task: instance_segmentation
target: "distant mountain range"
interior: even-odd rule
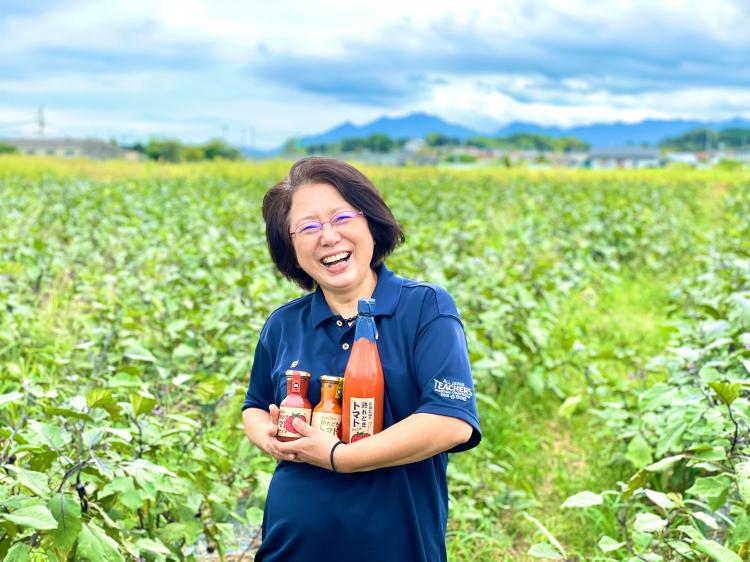
[[[655,120],[651,119],[636,123],[604,123],[567,128],[551,127],[521,122],[513,122],[491,133],[482,133],[460,125],[448,122],[436,116],[423,113],[414,113],[395,118],[382,117],[360,126],[346,122],[320,134],[303,137],[298,141],[304,146],[338,141],[348,138],[366,137],[376,133],[383,133],[394,139],[407,138],[423,138],[430,133],[438,133],[464,141],[473,136],[503,137],[518,133],[537,133],[554,137],[573,136],[585,141],[593,147],[610,147],[634,144],[645,144],[654,145],[669,137],[676,136],[696,128],[724,129],[729,128],[750,128],[750,120],[738,119],[716,122],[708,122],[696,120]],[[244,151],[256,155],[277,153],[279,149],[270,151]]]

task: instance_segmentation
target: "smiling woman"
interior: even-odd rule
[[[329,562],[356,559],[361,562],[389,561],[446,561],[445,537],[448,502],[446,472],[447,454],[475,447],[481,439],[464,329],[451,296],[440,287],[397,277],[383,261],[404,238],[403,231],[376,189],[365,176],[348,164],[327,158],[307,158],[293,165],[288,176],[268,191],[262,208],[270,254],[281,273],[299,285],[315,291],[282,306],[271,315],[260,334],[243,409],[244,430],[251,442],[280,461],[270,484],[263,519],[263,541],[255,559],[265,561],[316,560],[323,554]],[[289,443],[278,440],[278,405],[285,396],[287,368],[310,372],[309,399],[314,404],[320,398],[321,375],[344,373],[355,331],[352,321],[360,298],[374,298],[378,344],[385,383],[383,432],[344,446],[334,436],[298,421],[292,423],[302,437]]]

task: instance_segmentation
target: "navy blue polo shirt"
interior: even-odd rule
[[[309,562],[315,560],[373,562],[433,562],[446,560],[445,538],[448,508],[447,453],[441,453],[419,462],[360,473],[340,474],[304,463],[279,462],[269,487],[263,518],[262,543],[255,559],[266,562]],[[377,343],[385,380],[384,428],[418,412],[461,418],[474,428],[470,440],[449,452],[459,452],[476,446],[481,438],[465,334],[453,298],[441,287],[397,277],[383,264],[377,273],[375,320],[379,335]],[[332,313],[319,287],[315,292],[285,304],[272,313],[260,334],[243,409],[252,407],[267,410],[271,403],[278,405],[286,395],[285,371],[290,368],[312,372],[308,396],[314,406],[320,398],[320,376],[326,374],[343,376],[356,329]]]

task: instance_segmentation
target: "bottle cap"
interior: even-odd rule
[[[358,315],[363,316],[374,316],[375,308],[375,299],[369,298],[363,298],[358,300]]]
[[[329,382],[338,383],[341,378],[341,377],[337,376],[327,375],[321,375],[320,377],[320,381],[323,382]]]
[[[294,370],[290,369],[285,371],[286,378],[287,377],[292,377],[296,374],[294,373],[299,373],[301,379],[302,378],[309,378],[311,377],[311,373],[304,371]]]

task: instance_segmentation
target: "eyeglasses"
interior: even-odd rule
[[[301,224],[292,232],[290,232],[290,236],[301,238],[310,238],[321,232],[325,224],[330,224],[332,228],[339,228],[344,227],[360,216],[365,214],[361,211],[342,211],[333,216],[329,221],[319,222],[321,221],[309,221]]]

